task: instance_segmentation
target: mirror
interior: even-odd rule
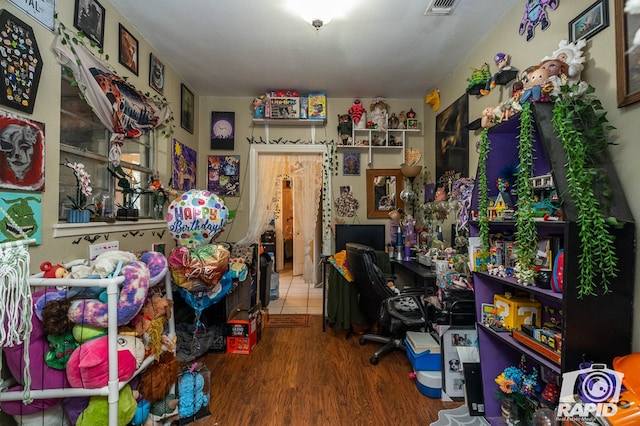
[[[366,169],[366,176],[367,200],[367,218],[389,218],[388,213],[397,208],[404,208],[404,204],[399,195],[402,189],[403,178],[400,169]]]

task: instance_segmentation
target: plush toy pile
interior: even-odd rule
[[[486,128],[492,127],[496,124],[508,119],[522,110],[522,105],[528,102],[549,102],[553,97],[560,94],[563,86],[570,86],[577,85],[577,89],[573,94],[574,96],[582,93],[587,90],[588,84],[581,80],[581,73],[584,68],[585,57],[582,50],[586,45],[584,38],[573,42],[565,40],[560,41],[559,46],[550,56],[543,57],[540,62],[525,69],[513,84],[511,95],[508,99],[494,107],[487,107],[482,112],[481,127]],[[508,55],[501,53],[496,55],[496,63],[502,71],[508,67],[507,63]],[[487,89],[481,94],[488,95],[492,79],[488,84]]]
[[[32,330],[28,352],[32,380],[30,390],[77,388],[91,389],[107,387],[109,380],[107,297],[105,288],[64,286],[75,278],[108,278],[121,276],[125,279],[119,287],[117,313],[118,333],[116,337],[119,381],[130,380],[147,357],[154,356],[157,361],[151,361],[145,385],[165,393],[154,397],[154,403],[164,400],[169,393],[166,383],[176,383],[178,373],[174,342],[166,333],[166,325],[171,315],[172,301],[163,296],[164,278],[168,271],[167,261],[162,253],[146,252],[138,259],[134,254],[120,251],[110,251],[102,254],[90,264],[75,265],[69,270],[62,265],[45,262],[41,267],[43,278],[62,279],[46,289],[33,294]],[[18,424],[69,424],[86,425],[105,424],[108,414],[107,396],[34,399],[29,405],[19,401],[7,401],[0,403],[0,409],[15,418]],[[145,422],[152,417],[149,409],[140,411],[141,407],[150,407],[151,403],[130,384],[121,389],[118,404],[120,425],[130,424],[135,415]],[[19,383],[23,383],[25,347],[21,345],[3,348],[3,357],[12,376]],[[154,368],[161,360],[164,365],[173,365],[173,368]],[[8,391],[22,391],[22,384],[17,384]]]

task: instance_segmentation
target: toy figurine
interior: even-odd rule
[[[338,124],[337,128],[340,139],[341,145],[346,145],[350,143],[352,139],[353,122],[351,116],[348,114],[339,114],[338,117]]]
[[[528,73],[526,81],[523,84],[524,89],[520,98],[520,104],[524,104],[526,102],[543,102],[548,101],[548,94],[550,91],[548,83],[548,73],[546,69],[536,68],[534,70]]]
[[[373,128],[380,130],[387,130],[388,125],[387,118],[387,105],[386,101],[382,98],[376,98],[370,106],[370,117],[369,121],[372,122]]]
[[[485,88],[480,90],[480,94],[484,96],[488,95],[492,89],[497,85],[497,80],[503,73],[505,71],[511,70],[512,67],[509,64],[510,56],[504,53],[497,53],[494,57],[494,61],[498,69],[498,70],[485,85]]]
[[[347,111],[352,118],[353,122],[356,126],[356,128],[360,129],[365,128],[366,120],[366,109],[362,105],[360,99],[354,99],[352,107]]]
[[[252,104],[254,112],[254,118],[264,118],[265,116],[265,107],[264,103],[265,99],[265,95],[260,95],[254,99]]]

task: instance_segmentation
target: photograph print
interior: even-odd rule
[[[164,76],[165,72],[164,65],[158,57],[152,53],[150,53],[150,64],[149,81],[149,85],[157,92],[162,95],[164,88]]]
[[[74,22],[74,26],[81,31],[92,41],[99,47],[103,46],[104,35],[105,9],[97,0],[76,0],[75,5]]]
[[[121,24],[119,24],[119,63],[123,65],[137,76],[138,72],[139,59],[138,58],[138,40]]]

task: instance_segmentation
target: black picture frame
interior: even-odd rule
[[[157,92],[162,95],[164,90],[165,72],[165,67],[163,62],[152,52],[150,53],[149,72],[149,86]]]
[[[624,12],[625,0],[615,0],[614,9],[614,14],[616,49],[616,78],[618,109],[640,101],[640,64],[640,48],[630,49],[635,34],[640,28],[640,15],[636,14],[629,14]]]
[[[138,40],[119,22],[119,35],[118,39],[119,53],[118,55],[119,59],[119,63],[132,72],[137,76],[139,67],[139,47]]]
[[[74,27],[83,32],[87,38],[88,38],[99,47],[103,47],[104,37],[105,13],[105,9],[97,0],[75,0],[74,21]]]
[[[583,39],[587,40],[609,26],[609,9],[608,0],[598,0],[590,6],[568,23],[569,41],[573,42],[579,39]]]
[[[211,115],[211,127],[210,129],[211,141],[210,150],[234,150],[235,130],[235,112],[212,112]]]
[[[20,34],[24,42],[18,44],[16,48],[7,49],[7,48],[0,49],[0,105],[15,109],[32,115],[35,104],[43,63],[35,35],[31,27],[5,9],[0,9],[0,46],[9,46],[16,41],[12,38],[12,34]]]
[[[181,112],[180,116],[181,127],[188,131],[189,133],[193,134],[194,130],[195,102],[195,98],[193,92],[185,85],[181,83]]]

